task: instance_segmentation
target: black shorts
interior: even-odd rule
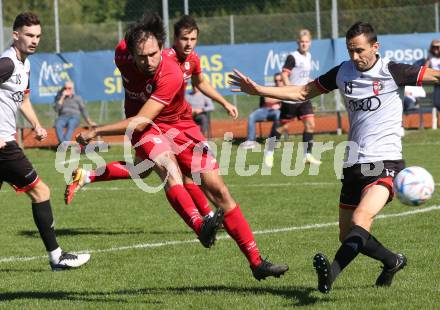
[[[356,208],[360,201],[363,191],[373,185],[380,184],[388,188],[390,194],[388,202],[390,202],[394,196],[393,183],[394,178],[405,166],[405,162],[402,160],[397,160],[395,161],[383,161],[383,169],[376,171],[375,167],[379,163],[360,164],[356,164],[350,167],[344,168],[343,171],[342,187],[340,195],[340,208],[347,209],[352,209]],[[362,165],[366,165],[370,173],[362,173]]]
[[[314,115],[313,111],[313,107],[311,102],[312,101],[308,100],[300,103],[292,103],[282,102],[281,106],[281,110],[280,117],[281,121],[289,121],[295,118],[297,118],[300,120]]]
[[[22,150],[15,141],[6,142],[6,146],[0,150],[0,183],[5,182],[9,183],[17,192],[25,192],[33,188],[40,180],[32,165],[25,155]]]

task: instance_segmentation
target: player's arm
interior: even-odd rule
[[[77,142],[83,145],[86,145],[93,139],[97,136],[101,136],[118,135],[125,134],[128,130],[136,132],[142,132],[148,126],[152,123],[154,119],[162,110],[165,106],[161,103],[153,99],[148,99],[145,103],[140,110],[137,115],[115,123],[101,126],[92,129],[87,131],[81,132],[76,138]]]
[[[419,66],[404,64],[400,63],[390,62],[388,68],[394,80],[398,86],[422,86],[422,84],[440,84],[440,71],[429,68],[425,66]]]
[[[41,127],[41,125],[35,112],[32,106],[30,99],[30,94],[29,89],[27,89],[24,94],[23,102],[20,107],[20,110],[23,115],[29,123],[30,123],[36,134],[35,138],[40,141],[45,139],[47,137],[47,133],[45,129]]]
[[[425,84],[440,84],[440,70],[435,70],[430,68],[426,68],[424,74],[422,78],[422,83]]]
[[[140,132],[144,131],[167,105],[171,104],[172,100],[181,89],[183,82],[183,77],[180,70],[176,64],[175,70],[164,73],[161,78],[156,84],[156,88],[147,101],[143,105],[137,114],[137,115],[115,123],[97,127],[83,132],[76,137],[76,141],[82,145],[86,145],[97,136],[100,135],[104,136],[126,134],[127,130],[136,132]]]
[[[287,86],[291,85],[290,80],[290,75],[292,70],[295,66],[295,58],[292,56],[294,55],[289,54],[286,59],[285,63],[282,69],[281,75],[284,85]]]
[[[234,74],[230,76],[231,80],[231,84],[238,87],[237,89],[232,89],[233,92],[244,92],[250,95],[255,95],[277,99],[281,100],[302,101],[315,97],[319,95],[325,91],[318,87],[315,81],[302,86],[294,86],[272,87],[264,86],[256,84],[254,81],[237,70],[234,70]]]
[[[203,72],[198,74],[192,74],[192,85],[198,87],[203,94],[208,97],[222,105],[227,112],[235,119],[238,117],[238,111],[236,107],[230,103],[219,93],[210,84],[203,76]]]

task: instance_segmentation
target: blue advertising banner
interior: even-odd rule
[[[30,57],[31,67],[31,99],[33,103],[52,103],[56,93],[63,85],[66,80],[74,80],[77,93],[87,101],[108,100],[123,100],[123,94],[122,81],[119,70],[115,67],[113,57],[115,51],[98,51],[94,52],[77,52],[56,54],[38,53]],[[266,43],[205,46],[197,47],[205,77],[223,95],[231,94],[227,76],[236,68],[250,76],[258,83],[268,85],[273,85],[273,73],[280,72],[288,54],[296,50],[296,42]],[[427,53],[431,40],[440,38],[437,33],[424,33],[422,34],[387,35],[379,36],[380,50],[381,55],[398,62],[413,63],[418,60],[427,57]],[[311,77],[315,78],[348,58],[344,37],[334,40],[313,40],[311,51],[313,60]]]

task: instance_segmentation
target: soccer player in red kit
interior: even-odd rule
[[[223,227],[235,241],[248,260],[254,277],[258,280],[271,276],[279,277],[288,270],[288,265],[276,265],[262,259],[251,230],[238,205],[232,197],[218,172],[218,166],[211,154],[204,151],[200,156],[200,163],[194,166],[194,159],[198,156],[197,151],[204,139],[199,128],[192,119],[190,106],[184,99],[185,84],[179,66],[169,58],[160,56],[165,36],[165,32],[159,15],[146,13],[141,20],[127,31],[125,39],[129,53],[132,58],[132,75],[124,75],[124,87],[133,98],[139,98],[137,107],[131,106],[126,120],[84,131],[77,137],[77,141],[84,146],[98,135],[128,134],[133,130],[132,143],[135,148],[137,156],[154,162],[153,169],[166,184],[165,191],[169,202],[190,227],[198,234],[202,244],[208,247],[214,243],[216,230],[223,220]],[[182,173],[187,175],[199,172],[203,189],[218,209],[211,221],[204,220],[196,208],[190,195],[183,185]],[[147,85],[138,81],[141,76]]]
[[[221,104],[224,108],[233,118],[237,118],[238,114],[237,108],[222,97],[210,84],[203,76],[199,56],[194,50],[197,43],[199,29],[195,19],[188,15],[183,15],[174,25],[174,43],[172,48],[164,49],[162,53],[162,57],[169,57],[178,63],[182,71],[185,83],[191,80],[193,86],[198,87],[205,95]],[[65,197],[66,204],[70,204],[76,192],[85,185],[89,183],[122,179],[130,179],[131,177],[126,161],[109,162],[106,166],[90,171],[80,168],[76,169],[73,173],[72,178],[72,182],[66,186]],[[204,216],[212,216],[213,214],[206,197],[198,185],[194,183],[192,179],[184,175],[184,186],[187,190],[193,199],[199,212]],[[116,48],[115,55],[115,62],[119,69],[127,60],[131,62],[131,58],[127,49],[125,40],[122,40]],[[130,109],[129,105],[132,105],[132,100],[126,91],[126,109]],[[143,178],[149,175],[152,170],[148,170],[142,172],[139,176]],[[135,164],[139,163],[141,159],[136,157]],[[138,105],[135,101],[134,106]]]

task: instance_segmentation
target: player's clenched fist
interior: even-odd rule
[[[76,137],[76,141],[81,145],[86,146],[90,141],[96,137],[96,131],[95,129],[91,129],[91,130],[84,131],[77,135]]]

